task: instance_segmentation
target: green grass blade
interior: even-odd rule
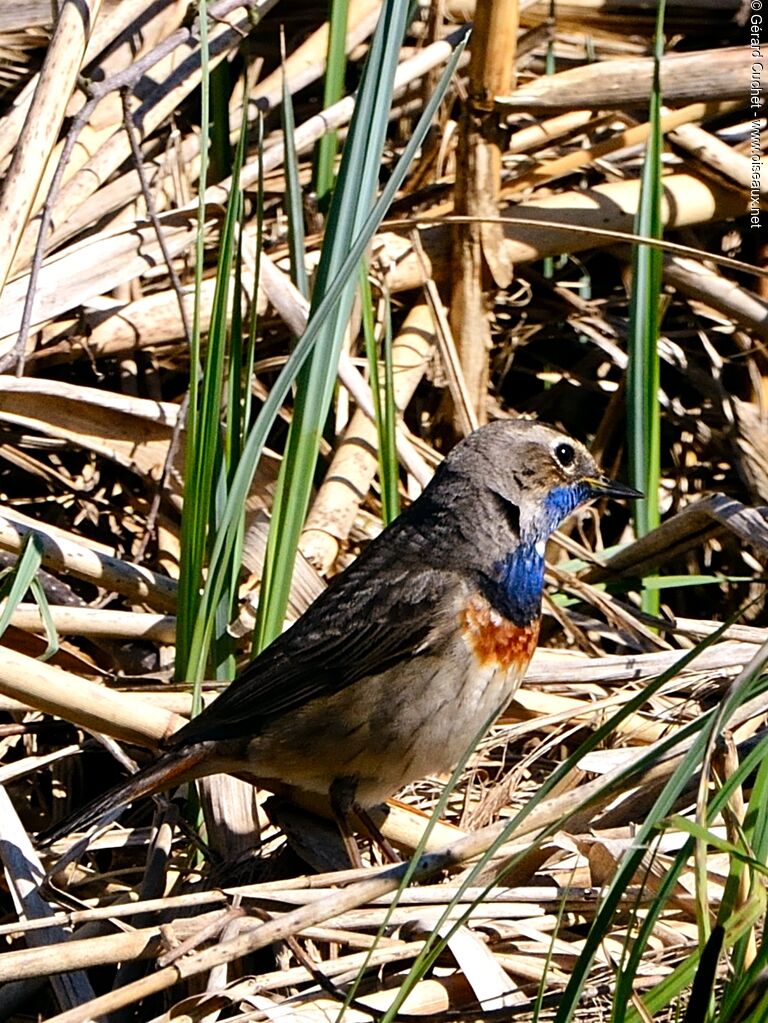
[[[585,982],[588,963],[605,935],[622,893],[631,880],[644,855],[644,848],[656,827],[662,827],[678,794],[689,781],[700,763],[706,762],[707,753],[740,705],[765,690],[768,682],[763,675],[767,653],[763,651],[761,663],[755,662],[740,685],[732,687],[724,701],[695,723],[697,734],[681,765],[670,779],[634,840],[630,850],[609,889],[603,907],[596,917],[577,966],[567,987],[556,1021],[562,1023],[571,1018],[580,990]],[[626,1019],[640,1023],[636,1011],[627,1008],[637,968],[652,928],[654,913],[657,917],[664,907],[658,898],[632,950],[629,965],[617,984],[614,1019]],[[654,1014],[681,993],[684,987],[692,981],[698,961],[698,952],[654,989],[643,997],[646,1007]],[[767,739],[748,755],[740,766],[713,796],[707,809],[711,819],[719,813],[733,792],[764,758]],[[754,922],[754,907],[748,907],[740,918],[729,923],[730,942]],[[670,876],[676,876],[682,868],[693,846],[691,841],[678,857]]]
[[[39,578],[34,578],[30,584],[30,591],[40,613],[46,637],[46,647],[39,659],[46,660],[55,655],[59,648],[59,638],[55,623],[53,619],[47,597]]]
[[[364,70],[328,216],[325,239],[316,276],[310,318],[327,292],[341,277],[343,283],[339,299],[319,335],[312,356],[299,375],[294,411],[273,505],[255,635],[255,647],[259,651],[280,632],[289,595],[296,549],[309,501],[319,443],[335,387],[338,359],[357,284],[357,273],[341,274],[351,246],[367,221],[375,199],[397,65],[409,7],[406,0],[390,0],[383,8]]]
[[[323,100],[324,110],[337,102],[343,94],[346,65],[346,51],[345,47],[348,16],[349,0],[331,0],[329,11],[329,34]],[[331,131],[322,136],[318,143],[316,153],[315,192],[321,209],[325,209],[333,187],[334,175],[334,167],[338,145],[338,136],[336,131]]]
[[[633,276],[629,315],[628,428],[630,480],[646,496],[635,504],[635,521],[638,535],[644,535],[659,524],[660,443],[659,372],[658,346],[663,258],[660,248],[637,244],[633,249]],[[663,25],[665,0],[659,0],[654,51],[654,74],[649,113],[650,131],[642,173],[639,209],[635,225],[636,232],[652,238],[661,238],[663,234],[662,213],[662,153],[660,64],[663,53]],[[643,609],[655,615],[660,607],[658,591],[643,594]]]
[[[646,847],[656,828],[669,813],[676,799],[703,758],[709,739],[708,729],[715,717],[714,711],[683,727],[677,734],[673,742],[682,741],[691,736],[691,745],[680,766],[669,780],[633,841],[633,845],[608,889],[601,909],[596,916],[588,934],[585,944],[562,996],[555,1019],[556,1023],[568,1023],[575,1011],[594,956],[608,930],[622,895],[642,861]],[[656,679],[606,724],[596,731],[578,752],[580,757],[586,749],[594,748],[595,739],[601,741],[625,715],[629,706],[636,703],[636,710],[663,684],[674,676],[691,658],[688,652],[673,666]],[[662,743],[650,759],[642,755],[633,766],[633,771],[649,769],[666,744]],[[714,638],[723,635],[728,622],[695,648],[698,653],[710,646]],[[566,765],[562,765],[548,781],[547,788],[557,781]],[[727,702],[722,706],[726,714],[731,714],[731,705]],[[573,768],[577,761],[571,756],[565,763]]]
[[[362,321],[378,444],[379,477],[381,486],[382,518],[385,526],[399,515],[399,494],[398,489],[399,467],[395,445],[396,410],[394,406],[391,347],[391,319],[388,300],[386,304],[383,343],[384,365],[384,380],[380,380],[378,355],[375,332],[375,319],[370,281],[364,266],[361,266],[361,287]]]
[[[23,544],[16,564],[11,568],[5,571],[0,590],[0,597],[4,602],[4,606],[0,615],[0,636],[4,633],[8,627],[13,613],[28,591],[41,566],[43,547],[41,539],[31,532]]]
[[[326,319],[334,308],[349,275],[355,271],[371,239],[378,228],[403,181],[410,165],[448,88],[466,44],[466,37],[457,46],[442,74],[434,93],[427,103],[415,129],[382,192],[346,255],[336,279],[330,282],[327,292],[314,309],[304,332],[272,387],[246,440],[241,461],[235,471],[230,486],[223,522],[229,522],[241,513],[263,448],[272,425],[302,365],[307,358]],[[234,540],[231,530],[222,529],[215,539],[211,555],[209,572],[203,587],[190,661],[193,665],[199,661],[207,639],[206,632],[210,620],[208,611],[220,598],[222,582],[219,567],[231,557]]]
[[[216,604],[206,607],[207,623],[202,630],[200,622],[200,592],[207,575],[211,548],[220,530],[227,503],[228,482],[242,451],[245,420],[242,395],[240,342],[242,327],[240,279],[241,231],[244,205],[242,191],[237,185],[245,151],[246,130],[241,130],[232,169],[233,182],[219,239],[217,272],[204,360],[200,340],[199,320],[195,328],[196,347],[190,381],[190,408],[193,413],[187,433],[185,495],[182,522],[182,572],[184,599],[180,601],[182,643],[177,647],[176,676],[199,683],[209,671],[220,679],[231,679],[235,668],[233,643],[227,631],[239,580],[239,561],[237,554],[243,535],[242,509],[240,517],[229,521],[235,536],[228,561],[219,565],[220,585]],[[194,705],[200,704],[196,687]],[[234,346],[231,340],[233,331],[238,340]],[[233,268],[236,287],[232,288]]]
[[[284,39],[280,38],[283,58],[282,81],[282,121],[285,155],[284,164],[286,179],[285,203],[288,222],[288,239],[291,279],[297,288],[305,298],[309,298],[310,294],[309,280],[306,269],[306,254],[303,205],[299,173],[299,162],[295,142],[295,122],[291,92],[285,71],[285,60]]]
[[[645,1007],[653,1015],[660,1013],[676,999],[681,997],[685,989],[692,983],[699,964],[700,957],[698,949],[690,955],[663,980],[643,996]],[[753,889],[754,895],[748,901],[729,913],[719,915],[717,923],[725,929],[725,947],[737,946],[744,936],[765,913],[764,884]],[[644,932],[639,935],[632,953],[633,963],[638,966],[654,923],[666,906],[664,901],[671,888],[671,882],[676,882],[692,852],[694,842],[691,838],[680,852],[665,877],[665,883],[653,905],[644,926]],[[710,803],[709,809],[712,816],[720,812],[733,793],[765,760],[768,740],[764,739],[744,760],[735,774],[729,778]],[[627,1005],[635,976],[629,973],[623,986],[617,984],[616,1005],[626,1005],[626,1023],[643,1023],[636,1010]],[[745,988],[739,975],[734,991],[735,1001],[740,998]],[[722,1019],[730,1019],[726,1012]],[[740,853],[739,862],[744,861]]]
[[[229,128],[230,69],[228,61],[222,61],[211,71],[209,84],[211,112],[210,135],[210,178],[214,181],[222,180],[231,174],[232,154],[230,145]]]
[[[392,322],[389,295],[385,292],[384,330],[383,343],[384,365],[384,384],[382,400],[383,410],[383,418],[379,436],[379,467],[382,496],[383,516],[385,524],[392,522],[400,513],[399,488],[399,465],[396,446],[397,409],[395,401],[394,382]]]
[[[195,284],[190,353],[190,376],[186,420],[184,507],[181,524],[179,588],[177,602],[176,679],[186,679],[194,630],[199,608],[199,592],[203,571],[206,534],[205,524],[207,511],[203,511],[195,459],[199,444],[201,363],[200,301],[203,275],[206,209],[204,199],[208,173],[208,147],[205,143],[210,133],[209,57],[207,11],[207,0],[200,0],[199,9],[201,60],[201,131],[198,220],[195,247]],[[193,704],[193,711],[200,709]]]
[[[4,572],[0,589],[0,601],[4,602],[0,616],[0,637],[4,634],[10,624],[13,613],[29,591],[38,606],[46,635],[46,648],[40,658],[45,661],[57,652],[59,644],[57,631],[50,612],[48,601],[38,577],[38,573],[42,564],[43,546],[41,538],[36,533],[30,533],[24,541],[15,565]]]
[[[236,249],[237,226],[241,215],[242,195],[237,185],[232,186],[219,242],[219,255],[215,288],[202,377],[199,419],[194,448],[188,449],[189,465],[196,477],[195,490],[196,503],[193,510],[200,533],[202,562],[199,567],[198,588],[208,559],[209,544],[220,526],[226,499],[226,464],[231,452],[227,439],[228,431],[222,428],[222,401],[227,377],[229,345],[229,328],[228,324],[233,260]],[[218,624],[212,637],[216,646],[225,637],[228,615],[221,605],[217,612]],[[228,656],[219,649],[213,667],[215,674],[219,675],[219,663]],[[188,680],[199,681],[203,676],[197,672],[194,676],[187,675]],[[226,603],[227,599],[224,594],[221,599]]]
[[[256,184],[256,207],[255,212],[256,222],[255,255],[251,302],[247,336],[245,366],[242,378],[243,435],[240,453],[241,457],[251,419],[252,405],[252,394],[251,383],[253,372],[258,323],[258,301],[263,240],[264,210],[264,187],[263,154],[264,131],[263,116],[259,110],[256,122],[256,144],[258,159],[258,174]]]
[[[708,637],[693,651],[683,655],[679,662],[652,682],[646,689],[631,700],[607,722],[601,726],[554,772],[537,794],[510,822],[481,860],[465,877],[465,886],[472,886],[475,878],[498,848],[505,843],[533,809],[566,775],[572,771],[585,754],[598,746],[628,714],[634,713],[655,692],[663,686],[687,663],[713,642],[713,637]],[[407,992],[435,961],[447,943],[447,936],[438,939],[433,935],[420,955],[399,993],[395,1005],[399,1005]],[[640,776],[662,757],[667,746],[671,747],[688,736],[704,732],[705,722],[699,719],[646,755],[640,757],[625,774]],[[580,957],[582,978],[569,985],[573,996],[577,1000],[586,977],[598,940],[589,955]],[[567,819],[553,823],[541,831],[536,840],[537,845],[562,827],[567,827]],[[446,905],[443,915],[435,924],[435,934],[457,902],[458,896]],[[688,776],[676,774],[672,780],[678,787],[685,786]],[[607,781],[601,796],[613,791],[617,783]],[[694,743],[706,743],[706,735],[700,734]],[[623,888],[614,894],[615,904],[621,897]],[[606,913],[604,924],[610,923],[613,913]],[[630,781],[624,776],[620,783],[624,788]],[[641,845],[638,858],[643,858],[645,850]],[[452,927],[458,927],[463,920],[462,916]],[[718,631],[721,635],[727,627],[727,623]],[[711,713],[706,720],[710,722],[713,717]]]

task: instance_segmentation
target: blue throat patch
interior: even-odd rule
[[[494,576],[486,581],[483,593],[496,611],[519,627],[526,627],[540,615],[544,573],[544,559],[535,549],[534,543],[521,542],[505,559],[494,566]]]
[[[483,591],[493,608],[517,626],[523,627],[540,617],[545,565],[544,558],[536,549],[536,544],[546,540],[559,525],[572,511],[589,498],[590,490],[587,484],[580,483],[575,485],[558,487],[550,491],[542,505],[541,514],[534,523],[531,533],[521,537],[519,544],[494,566],[493,575],[484,582]]]

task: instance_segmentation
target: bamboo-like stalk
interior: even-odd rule
[[[458,214],[472,218],[495,217],[498,213],[503,138],[494,104],[494,97],[509,92],[513,84],[519,11],[518,0],[488,0],[477,7],[471,47],[468,94],[461,120],[456,165],[455,209]],[[485,423],[488,377],[488,354],[490,346],[489,297],[493,281],[499,287],[506,287],[511,277],[497,225],[477,220],[456,227],[453,240],[453,258],[456,269],[452,284],[450,304],[450,320],[471,405],[478,423]]]
[[[129,563],[89,548],[86,544],[65,536],[62,532],[40,525],[31,526],[0,515],[0,549],[19,551],[28,535],[33,532],[41,543],[43,565],[57,571],[62,571],[94,583],[99,586],[119,592],[138,602],[145,602],[163,611],[172,610],[175,605],[177,586],[173,580],[142,566]]]
[[[713,269],[698,261],[678,256],[666,256],[664,266],[664,276],[666,281],[671,284],[681,293],[715,310],[728,320],[737,323],[756,337],[768,343],[768,301],[720,274]]]
[[[85,728],[104,733],[124,741],[147,745],[157,744],[175,731],[184,723],[183,719],[158,707],[133,701],[104,687],[18,653],[10,648],[5,648],[0,663],[0,692],[39,709],[72,721]]]
[[[66,226],[69,215],[81,206],[97,189],[130,155],[130,144],[125,132],[117,129],[94,155],[65,185],[55,203],[56,222]],[[178,68],[167,68],[167,81],[159,83],[134,113],[137,126],[144,136],[156,129],[175,109],[178,105],[201,81],[199,46],[194,46],[183,62],[186,75],[180,76]],[[219,64],[253,27],[254,21],[249,14],[236,9],[234,13],[223,16],[211,28],[211,66]],[[32,256],[37,236],[28,229],[19,244],[14,266],[14,273],[26,269]],[[56,245],[57,237],[55,232],[46,243]],[[270,5],[275,0],[261,0],[259,7]]]
[[[300,543],[301,552],[323,573],[327,573],[336,561],[340,546],[348,537],[361,501],[369,489],[377,468],[375,426],[365,413],[358,409],[353,416],[309,512]],[[406,407],[424,373],[434,341],[435,329],[429,309],[425,304],[418,304],[411,309],[393,346],[395,401],[400,412]]]
[[[575,101],[580,109],[622,108],[632,105],[646,106],[653,79],[653,58],[639,57],[618,62],[602,61],[539,78],[508,95],[496,94],[499,107],[502,112],[551,113],[572,110]],[[745,61],[742,47],[731,47],[715,50],[665,55],[661,62],[662,90],[666,101],[686,104],[711,100],[743,99],[749,94],[749,62]]]
[[[550,255],[578,252],[597,246],[606,236],[590,234],[590,229],[632,234],[639,195],[639,182],[621,181],[566,192],[522,203],[504,212],[500,219],[503,232],[505,256],[512,264],[529,262]],[[451,257],[449,224],[428,225],[419,231],[421,255],[407,236],[388,233],[378,237],[389,264],[386,285],[394,292],[420,287],[428,277],[443,282],[456,272]],[[668,229],[742,216],[748,209],[748,195],[687,173],[676,173],[663,177],[662,219]],[[413,230],[413,219],[406,226]]]
[[[571,173],[579,168],[592,163],[626,147],[646,143],[651,127],[649,122],[633,126],[596,145],[574,151],[558,158],[541,163],[528,173],[516,179],[505,191],[514,193],[525,187],[539,183],[550,183],[559,176]],[[740,107],[738,101],[713,102],[707,103],[695,103],[674,111],[666,111],[661,118],[661,131],[675,137],[676,131],[699,131],[690,122],[727,113]],[[748,163],[745,157],[738,158],[726,144],[720,144],[727,151],[732,161]],[[685,134],[680,138],[691,138]]]
[[[7,885],[19,916],[26,918],[50,917],[52,907],[41,895],[42,866],[5,788],[0,787],[0,853]],[[94,997],[93,989],[86,975],[78,970],[51,978],[54,992],[60,1005],[78,1007]],[[66,940],[66,931],[59,923],[52,923],[42,931],[31,932],[27,937],[27,941],[34,944],[55,943]]]
[[[731,147],[714,135],[695,124],[684,123],[670,133],[669,140],[673,142],[691,154],[706,167],[732,181],[742,188],[748,191],[752,183],[751,171],[752,165],[748,157],[737,152]],[[768,196],[768,181],[761,174],[758,186],[764,201]]]
[[[137,175],[128,173],[114,185],[103,184],[129,155],[128,143],[121,132],[102,145],[89,162],[69,181],[56,201],[56,225],[47,243],[47,248],[58,248],[69,238],[96,220],[124,206],[127,200],[141,194]],[[398,95],[411,83],[448,61],[457,43],[466,33],[460,30],[404,59],[399,65],[395,76],[394,91]],[[345,96],[331,108],[314,115],[297,127],[295,139],[297,152],[304,152],[329,130],[348,124],[354,108],[354,96]],[[180,84],[170,75],[173,91],[166,97],[160,85],[140,110],[144,113],[141,127],[145,134],[158,125],[169,109],[173,110],[181,97],[187,94],[199,81],[199,68]],[[265,174],[284,163],[284,146],[279,142],[270,147],[263,157],[249,161],[244,167],[240,179],[242,186],[247,189],[257,183],[262,166]],[[214,27],[211,36],[224,50],[212,58],[212,65],[226,56],[226,45],[231,46],[241,40],[246,25],[251,28],[251,22],[237,21],[231,30],[226,26]],[[227,180],[208,187],[205,202],[216,209],[226,203],[231,181]],[[30,236],[22,240],[15,266],[18,271],[26,269],[33,251],[36,237]],[[200,150],[194,137],[182,143],[183,161],[193,160]],[[269,8],[276,0],[261,0],[260,7]],[[198,204],[194,203],[183,209],[196,209]],[[275,89],[270,85],[270,96]],[[105,204],[106,193],[110,200]]]
[[[148,641],[166,644],[173,643],[175,634],[175,617],[167,615],[161,615],[132,611],[120,611],[105,609],[51,605],[49,611],[57,632],[82,636],[100,636],[118,638],[141,638]],[[44,626],[39,607],[35,604],[20,603],[11,616],[11,626],[30,632],[40,632]]]
[[[72,969],[88,968],[129,959],[154,958],[167,949],[163,936],[163,926],[159,924],[114,934],[70,939],[64,948],[58,945],[16,951],[4,954],[0,963],[0,983],[61,972]],[[183,942],[203,932],[208,925],[225,922],[229,911],[224,908],[198,914],[189,918],[179,917],[170,925],[177,941]],[[266,990],[277,987],[283,987],[313,979],[311,974],[304,966],[288,971],[274,971],[269,977],[260,976],[260,987]],[[386,943],[374,953],[373,962],[384,964],[415,955],[422,946],[421,942],[396,943],[394,948]],[[366,963],[367,953],[355,953],[324,964],[323,971],[331,977],[358,968]],[[241,930],[249,930],[259,925],[259,921],[247,918],[240,921]]]

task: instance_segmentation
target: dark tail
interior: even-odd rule
[[[47,846],[72,832],[87,828],[111,812],[129,804],[139,798],[159,792],[210,773],[205,767],[210,758],[210,744],[200,743],[166,753],[154,762],[63,819],[38,835],[38,845]]]

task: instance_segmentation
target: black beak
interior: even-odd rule
[[[597,498],[608,497],[634,499],[643,498],[644,494],[629,485],[612,480],[605,476],[599,476],[601,477],[589,478],[584,481],[589,487],[593,498]]]

